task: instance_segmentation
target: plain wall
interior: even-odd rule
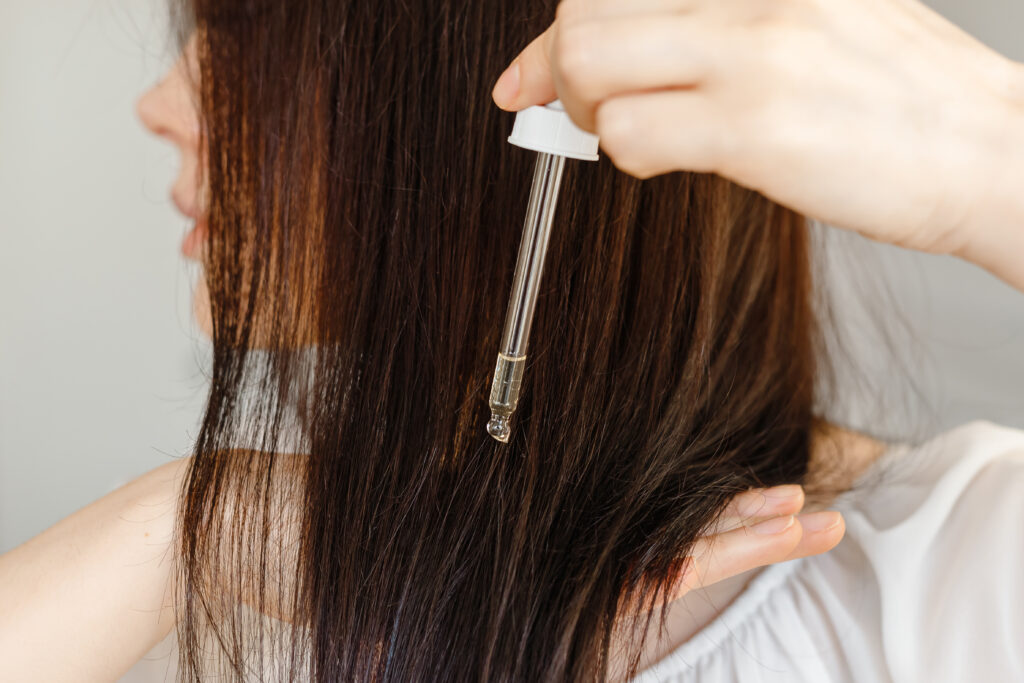
[[[134,116],[134,101],[174,58],[165,32],[163,3],[144,0],[1,0],[0,5],[0,552],[10,549],[131,478],[188,451],[205,396],[204,361],[205,347],[189,317],[189,293],[194,272],[179,257],[179,244],[187,223],[172,210],[166,194],[178,168],[172,147],[148,137]],[[836,266],[838,311],[844,335],[874,389],[850,392],[849,421],[870,429],[881,425],[876,397],[880,387],[900,396],[898,371],[909,373],[927,400],[908,399],[919,430],[938,430],[979,416],[1024,428],[1024,296],[970,265],[840,238],[837,262],[854,268]],[[1003,0],[935,0],[936,7],[1007,54],[1024,60],[1024,4]],[[867,322],[880,312],[892,323],[895,354]],[[134,671],[129,680],[162,680],[163,663],[155,662]],[[881,271],[891,285],[892,306],[873,294]]]
[[[0,5],[0,365],[0,552],[20,543],[113,488],[187,450],[205,397],[205,380],[197,360],[205,349],[189,317],[192,274],[178,253],[187,222],[175,214],[167,195],[177,171],[177,153],[145,132],[133,113],[135,100],[175,58],[160,3],[135,0],[1,0]]]

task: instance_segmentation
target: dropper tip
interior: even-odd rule
[[[510,437],[511,431],[509,424],[508,418],[492,413],[491,418],[487,425],[487,431],[496,440],[503,443],[508,443]]]

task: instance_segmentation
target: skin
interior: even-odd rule
[[[918,250],[957,255],[981,266],[1023,290],[1024,196],[1019,187],[1024,163],[1024,67],[992,51],[915,0],[564,0],[559,5],[555,22],[516,58],[496,84],[492,95],[498,105],[511,111],[560,99],[577,125],[600,136],[602,149],[621,170],[644,179],[676,169],[717,173],[809,216],[880,241]]]
[[[199,70],[196,55],[196,40],[193,36],[186,44],[181,57],[162,79],[138,100],[136,109],[139,119],[151,133],[171,143],[180,154],[180,171],[170,191],[171,201],[182,215],[195,223],[182,242],[180,251],[185,258],[201,266],[205,238],[208,232],[206,213],[208,191],[203,174],[204,167],[200,119],[198,113],[198,92]],[[193,294],[193,314],[200,329],[208,338],[213,334],[207,286],[204,277],[198,277]]]
[[[676,169],[717,172],[805,213],[886,242],[963,256],[1024,289],[1024,268],[1009,256],[1024,251],[1023,208],[1009,187],[1021,147],[1020,68],[983,47],[911,0],[566,0],[553,27],[531,44],[494,88],[495,102],[511,111],[560,97],[577,124],[601,135],[604,150],[623,171],[643,178]],[[183,459],[158,468],[80,511],[0,558],[0,675],[4,681],[114,681],[171,631],[175,620],[172,537],[176,497],[188,461]],[[846,531],[840,514],[807,504],[801,487],[787,486],[743,493],[687,559],[671,604],[668,634],[654,640],[645,655],[652,662],[688,637],[737,595],[758,567],[830,550]],[[205,228],[199,118],[196,113],[194,44],[167,76],[138,102],[144,125],[180,150],[183,169],[171,193],[176,205],[197,224],[183,244],[185,256],[199,261]],[[847,486],[881,454],[883,445],[863,435],[828,426],[814,436],[812,474],[841,459],[844,474],[828,486]],[[200,277],[194,306],[200,327],[209,331],[208,300]]]
[[[169,633],[175,622],[175,611],[170,599],[171,549],[176,496],[185,460],[162,466],[80,510],[29,541],[0,557],[0,679],[8,683],[115,681]]]

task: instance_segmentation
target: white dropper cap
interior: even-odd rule
[[[599,136],[588,133],[575,125],[564,109],[560,101],[556,100],[546,105],[533,106],[518,112],[509,142],[520,147],[536,151],[587,161],[598,161]]]

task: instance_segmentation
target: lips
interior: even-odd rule
[[[195,221],[193,228],[185,234],[181,244],[181,252],[184,257],[197,262],[201,260],[201,249],[208,235],[208,224],[205,216],[201,215],[194,200],[186,197],[176,187],[171,193],[172,202],[181,214]]]
[[[186,233],[181,244],[181,253],[186,258],[197,262],[201,262],[201,251],[208,235],[208,225],[206,219],[199,219],[191,230]]]

